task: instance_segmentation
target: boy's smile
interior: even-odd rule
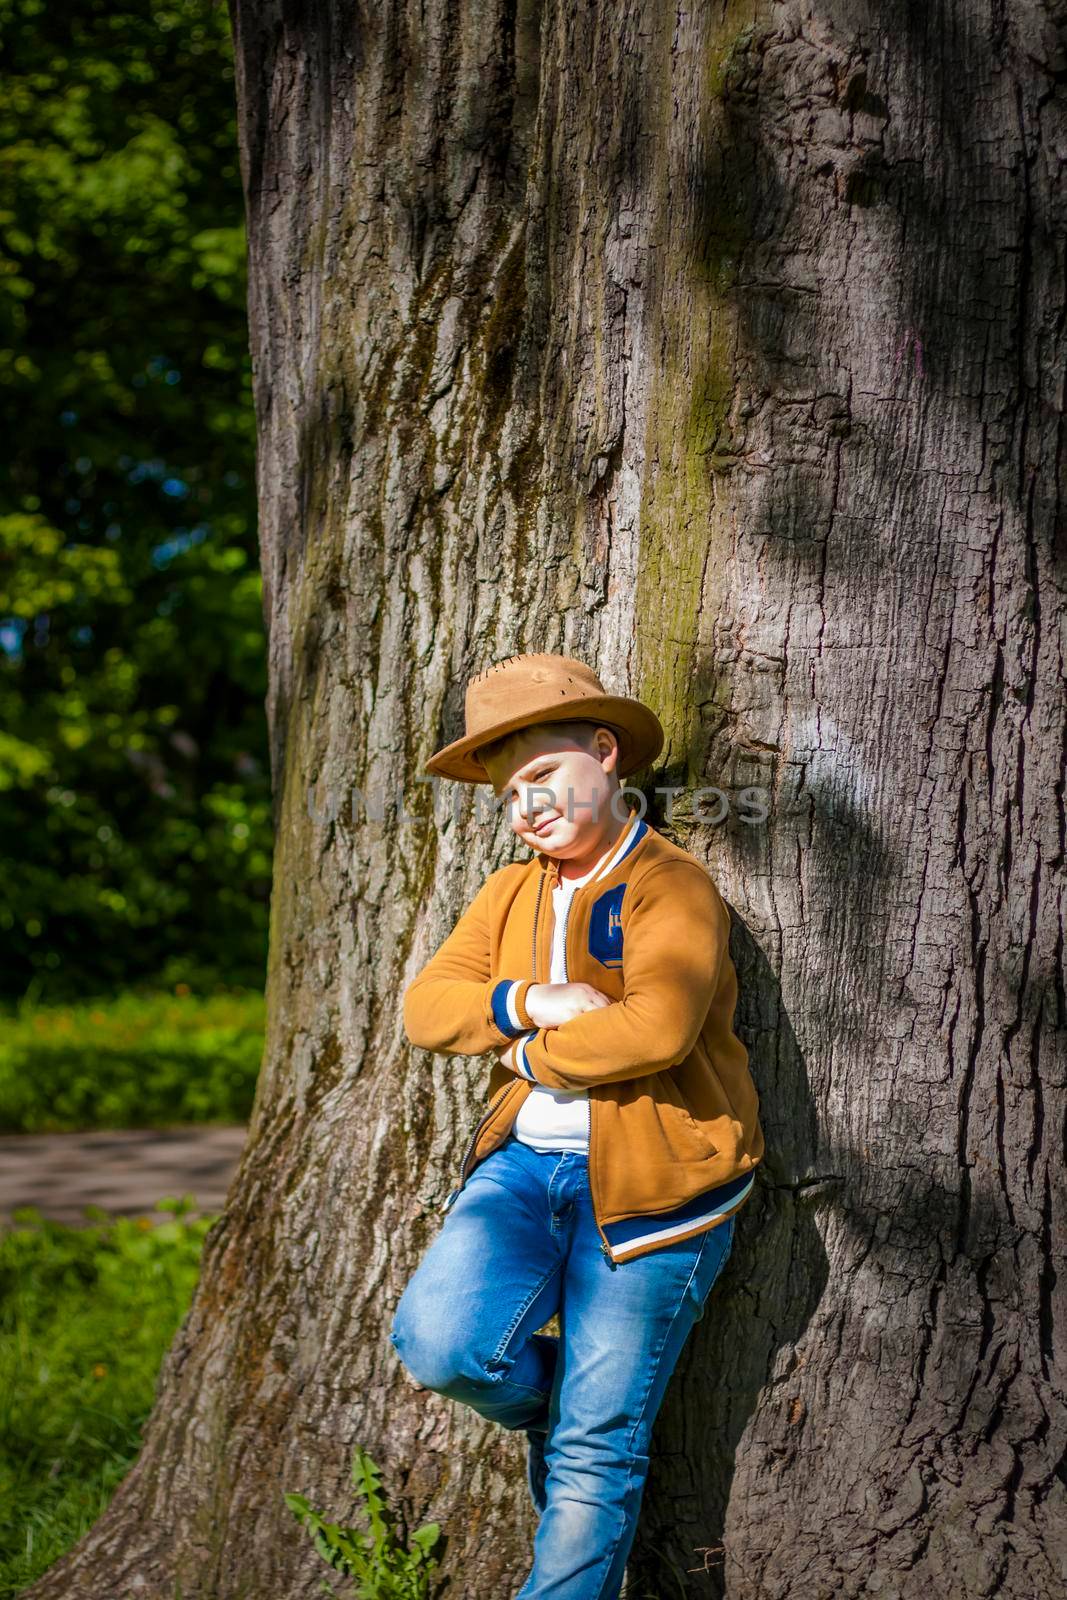
[[[589,870],[622,834],[629,822],[628,809],[612,799],[620,792],[617,769],[619,750],[616,734],[607,726],[591,725],[586,729],[542,724],[518,730],[497,749],[479,752],[496,797],[504,802],[512,829],[531,848],[559,860],[563,877],[577,877]]]

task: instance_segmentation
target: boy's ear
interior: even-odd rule
[[[605,771],[611,771],[617,768],[620,751],[618,737],[613,730],[606,730],[602,732],[598,730],[597,736],[595,741],[597,749],[597,759],[606,764]]]

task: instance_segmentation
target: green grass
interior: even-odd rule
[[[244,1122],[250,1112],[263,1049],[264,999],[261,993],[243,990],[197,996],[180,984],[174,993],[127,994],[99,1003],[9,1008],[0,1017],[0,1133],[21,1133]]]
[[[202,1241],[214,1217],[186,1218],[190,1202],[163,1200],[156,1209],[174,1211],[173,1219],[154,1224],[145,1219],[108,1218],[96,1211],[91,1226],[72,1228],[48,1222],[29,1207],[15,1214],[19,1225],[0,1235],[0,1598],[14,1597],[79,1540],[100,1515],[137,1456],[162,1360],[188,1307],[198,1276]]]

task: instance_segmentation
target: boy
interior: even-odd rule
[[[764,1147],[745,1049],[731,1029],[738,984],[728,952],[729,913],[705,868],[623,804],[619,780],[657,756],[664,734],[654,713],[637,700],[607,694],[590,668],[570,657],[539,654],[507,658],[471,681],[466,694],[466,734],[432,757],[427,772],[490,785],[534,857],[493,871],[445,941],[404,993],[404,1024],[412,1045],[454,1055],[494,1053],[489,1102],[464,1154],[442,1227],[401,1296],[389,1337],[415,1380],[527,1435],[529,1492],[540,1514],[531,1573],[516,1600],[616,1600],[635,1533],[653,1423],[678,1356],[732,1247],[736,1213],[749,1195]],[[558,1311],[560,1338],[537,1332]]]

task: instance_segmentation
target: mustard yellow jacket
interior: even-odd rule
[[[764,1145],[746,1049],[732,1030],[738,983],[728,949],[730,914],[705,866],[659,833],[632,808],[627,828],[595,876],[573,892],[564,930],[567,979],[596,985],[612,1002],[550,1029],[536,1028],[524,1004],[531,984],[549,982],[554,915],[551,890],[560,869],[543,853],[492,872],[450,934],[403,994],[403,1020],[409,1042],[430,1051],[469,1056],[495,1052],[488,1083],[489,1101],[462,1159],[458,1184],[442,1207],[447,1212],[476,1164],[504,1142],[533,1084],[588,1091],[590,1194],[603,1252],[610,1262],[625,1261],[722,1223],[748,1199]]]

